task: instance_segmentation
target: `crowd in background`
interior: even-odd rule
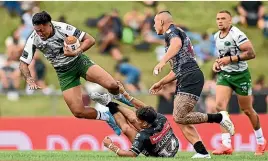
[[[137,51],[154,51],[159,61],[165,53],[164,48],[165,43],[163,36],[157,35],[154,29],[154,15],[159,12],[167,9],[164,3],[152,1],[138,2],[144,4],[144,8],[133,8],[120,18],[118,9],[113,9],[96,17],[86,19],[86,25],[91,28],[97,28],[99,33],[95,36],[99,53],[110,55],[116,63],[114,69],[115,73],[114,77],[124,82],[126,88],[129,92],[137,94],[142,91],[146,91],[141,82],[142,70],[132,64],[130,59],[121,50],[120,46],[123,44],[129,44]],[[2,1],[0,4],[9,13],[10,17],[19,16],[21,21],[19,26],[6,38],[5,45],[6,49],[3,54],[0,54],[0,92],[5,93],[10,100],[18,100],[19,96],[19,91],[23,90],[27,94],[32,94],[35,92],[28,89],[27,85],[24,90],[21,87],[22,77],[19,68],[19,58],[21,54],[27,38],[33,30],[31,19],[34,13],[40,11],[39,2],[30,2]],[[268,37],[268,18],[265,14],[265,11],[262,2],[256,1],[244,1],[239,3],[234,8],[237,14],[233,18],[233,23],[248,26],[254,26],[262,30],[265,37]],[[184,30],[194,43],[194,48],[197,60],[200,65],[216,58],[217,54],[212,31],[205,31],[202,33],[197,33],[190,30],[182,24],[175,24]],[[32,75],[37,81],[37,84],[42,87],[42,93],[49,96],[54,90],[53,86],[47,84],[45,80],[47,67],[39,55],[43,54],[36,51],[33,61],[29,67]],[[203,90],[206,95],[204,102],[204,106],[200,105],[200,111],[212,113],[215,112],[215,96],[216,74],[212,72],[210,80],[206,80],[205,85]],[[176,82],[166,86],[159,94],[159,102],[158,106],[159,112],[165,113],[172,109]],[[264,81],[264,76],[260,76],[253,84],[254,91],[258,91],[267,90]],[[86,82],[85,87],[85,91],[90,91],[95,90],[99,91],[103,90],[100,86]],[[60,16],[56,21],[67,22],[64,16]],[[169,106],[170,108],[164,108],[160,108]]]

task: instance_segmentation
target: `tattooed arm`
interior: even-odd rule
[[[34,31],[28,38],[26,43],[22,54],[20,58],[20,67],[19,65],[20,70],[24,77],[27,83],[30,87],[30,89],[36,89],[40,88],[35,82],[33,77],[31,76],[30,71],[28,65],[32,62],[34,55],[36,51],[36,45],[34,43],[34,36],[36,35]]]
[[[31,76],[30,71],[28,67],[28,64],[22,61],[20,61],[20,67],[19,65],[20,70],[24,77],[27,83],[30,87],[30,89],[38,89],[40,88],[35,82],[34,78]]]
[[[239,55],[240,56],[240,60],[243,61],[253,59],[256,57],[255,51],[254,51],[252,43],[250,41],[246,42],[240,45],[239,48],[239,49],[244,52]],[[232,61],[234,62],[238,62],[238,56],[232,56]]]
[[[243,52],[239,55],[231,56],[224,57],[220,59],[217,59],[216,61],[219,66],[226,65],[232,62],[246,61],[247,60],[254,59],[256,57],[255,52],[252,45],[250,41],[248,41],[244,43],[239,46],[239,49]]]

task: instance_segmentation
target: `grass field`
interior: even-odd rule
[[[147,157],[141,156],[137,158],[123,158],[117,157],[114,153],[110,152],[88,152],[84,151],[80,152],[51,152],[39,151],[27,152],[7,151],[1,151],[0,154],[0,161],[126,161],[135,161],[164,161],[162,160],[168,161],[183,160],[181,161],[195,160],[190,157],[195,153],[189,152],[178,152],[177,156],[174,158],[157,158]],[[253,161],[251,160],[258,161],[267,161],[268,159],[268,153],[263,156],[257,156],[259,157],[254,156],[252,152],[238,152],[240,153],[235,153],[231,156],[212,156],[211,161],[215,160],[216,161]]]

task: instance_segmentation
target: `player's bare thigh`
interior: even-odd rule
[[[118,86],[115,80],[111,75],[98,65],[93,65],[87,70],[86,77],[87,81],[88,81],[99,84],[105,88],[109,90],[118,90],[119,87]]]
[[[118,112],[113,115],[117,124],[122,130],[122,131],[128,138],[131,142],[133,142],[135,138],[135,137],[137,134],[137,130],[130,125],[129,125],[127,120],[124,115],[120,112]]]
[[[82,99],[82,92],[80,84],[79,86],[73,87],[64,91],[63,92],[63,96],[66,103],[70,109],[72,113],[76,116],[79,116],[79,112],[80,114],[84,109],[84,105]]]
[[[216,85],[216,105],[217,111],[219,111],[226,110],[233,91],[230,87],[221,85]]]
[[[138,131],[142,129],[141,128],[137,121],[137,118],[135,112],[130,109],[126,108],[122,106],[118,106],[119,111],[120,111],[130,124],[130,126],[134,126],[132,127],[134,128]]]

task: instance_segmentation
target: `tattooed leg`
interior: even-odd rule
[[[222,115],[220,114],[207,114],[199,112],[193,112],[193,110],[197,102],[197,97],[191,94],[185,93],[179,93],[176,97],[174,101],[174,106],[173,117],[176,123],[183,124],[183,125],[190,124],[210,123],[216,122],[214,123],[220,123],[222,119]]]

